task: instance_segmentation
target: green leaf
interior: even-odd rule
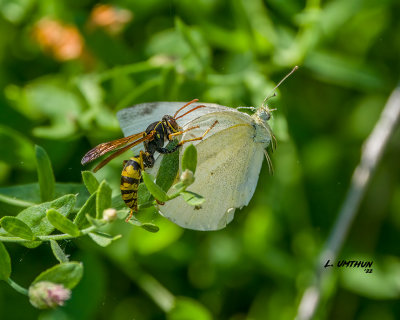
[[[100,227],[108,223],[103,220],[94,218],[88,215],[86,215],[86,217],[90,224],[97,227]]]
[[[153,178],[148,174],[146,172],[142,172],[143,181],[145,184],[147,188],[154,198],[160,201],[164,202],[168,200],[168,197],[165,191],[159,186],[155,183],[153,182]]]
[[[55,257],[60,263],[64,263],[69,262],[69,260],[67,256],[57,242],[58,241],[52,240],[50,240],[50,243],[52,251]]]
[[[97,190],[100,184],[92,172],[88,171],[82,171],[82,175],[83,181],[88,191],[92,194]]]
[[[15,217],[5,216],[7,217],[3,217],[0,221],[1,225],[5,231],[12,235],[19,237],[26,240],[34,240],[35,238],[31,229],[26,223]]]
[[[88,198],[86,202],[81,208],[77,214],[74,220],[74,224],[78,226],[78,228],[83,228],[87,226],[88,222],[86,218],[86,215],[91,215],[89,216],[95,217],[96,215],[96,202],[97,192],[95,192]]]
[[[70,235],[76,237],[80,235],[80,231],[78,227],[70,220],[56,210],[54,209],[49,209],[47,212],[47,218],[52,225],[57,229],[62,232]]]
[[[192,144],[188,145],[190,146],[187,146],[183,154],[182,159],[182,171],[184,171],[187,169],[195,173],[196,168],[197,164],[197,151],[196,147]]]
[[[176,70],[174,66],[167,66],[163,68],[162,75],[162,82],[160,88],[160,97],[164,97],[165,100],[169,101],[173,101],[175,96],[176,96],[177,82],[177,75]]]
[[[189,191],[182,191],[181,194],[184,200],[190,205],[194,206],[198,206],[202,204],[205,200],[202,196],[193,192]]]
[[[160,229],[157,225],[150,223],[144,223],[139,227],[141,227],[147,231],[154,233],[158,232]]]
[[[109,245],[114,241],[122,237],[119,235],[113,237],[109,235],[103,233],[95,232],[91,233],[89,233],[90,238],[100,246],[105,247]]]
[[[170,188],[176,179],[179,168],[179,153],[177,149],[175,152],[168,154],[164,155],[161,162],[156,178],[156,184],[162,188],[166,193]],[[168,144],[166,148],[170,150],[178,144],[178,140],[174,140]]]
[[[47,235],[54,231],[54,227],[48,220],[46,216],[46,211],[51,208],[56,210],[64,216],[67,217],[68,215],[74,207],[76,200],[76,195],[72,195],[63,196],[50,202],[43,203],[39,205],[29,207],[18,214],[17,217],[18,218],[26,223],[32,230],[35,236]]]
[[[16,216],[22,209],[41,203],[40,194],[40,188],[38,183],[29,183],[31,184],[18,185],[0,188],[0,212],[4,215]],[[90,194],[88,192],[83,184],[71,183],[56,183],[55,188],[55,197],[57,198],[69,194],[77,194],[76,203],[76,207],[81,207],[86,201]]]
[[[49,281],[54,283],[63,284],[67,288],[72,289],[78,284],[82,277],[83,273],[83,265],[78,262],[69,262],[65,263],[61,263],[43,272],[38,276],[34,280],[31,285],[41,281]]]
[[[35,148],[37,167],[38,177],[40,189],[40,193],[42,202],[53,200],[55,196],[55,179],[52,168],[50,160],[45,150],[36,144]]]
[[[6,280],[10,277],[11,271],[11,262],[10,257],[5,247],[1,241],[0,244],[0,280]]]
[[[189,298],[183,297],[178,297],[175,302],[175,304],[171,311],[168,314],[167,319],[170,320],[211,320],[212,316],[210,312],[201,304],[195,300]]]
[[[175,19],[175,24],[176,28],[180,33],[182,37],[188,45],[190,48],[193,55],[197,58],[199,63],[203,68],[206,67],[207,63],[207,57],[201,55],[204,51],[197,40],[188,26],[184,24],[182,20],[178,18]]]
[[[104,179],[99,186],[96,198],[96,217],[97,219],[101,219],[103,214],[103,211],[111,207],[112,197],[111,199],[112,194],[112,191],[108,184]]]
[[[34,167],[35,163],[31,160],[34,158],[34,154],[32,146],[33,144],[30,140],[18,131],[6,126],[0,125],[0,153],[2,157],[2,161],[13,167],[18,167],[18,169],[29,170],[33,170],[36,168]],[[24,165],[21,168],[20,164]]]

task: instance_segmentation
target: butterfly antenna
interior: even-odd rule
[[[300,67],[296,66],[275,86],[271,92],[264,100],[262,105],[265,106],[267,100],[275,96],[276,96],[276,92],[275,92],[278,87],[292,74]]]

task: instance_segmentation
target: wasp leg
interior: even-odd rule
[[[128,216],[125,220],[126,222],[130,222],[128,221],[132,218],[133,214],[134,211],[132,210],[130,210],[130,214]]]
[[[154,200],[156,201],[158,205],[163,205],[166,203],[161,201],[160,201],[156,199]]]
[[[199,128],[199,126],[193,126],[195,127],[191,127],[185,130],[176,132],[176,133],[171,134],[168,136],[168,140],[171,140],[172,137],[180,135],[191,130]]]
[[[160,148],[156,149],[156,151],[162,154],[167,154],[175,152],[177,149],[185,143],[188,142],[202,140],[207,133],[218,123],[217,119],[203,134],[201,137],[199,137],[191,139],[181,141],[181,142],[171,149],[169,150],[165,148]],[[193,127],[183,131],[185,132],[193,129],[197,127]]]
[[[218,120],[216,120],[203,134],[202,136],[195,138],[181,141],[178,145],[178,147],[184,144],[185,143],[189,142],[194,141],[202,140],[207,133],[218,123]]]

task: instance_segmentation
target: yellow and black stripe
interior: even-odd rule
[[[143,162],[142,155],[137,157],[133,157],[128,160],[124,162],[124,166],[121,175],[121,180],[120,187],[122,198],[127,206],[131,209],[130,214],[127,219],[128,220],[132,217],[133,213],[138,211],[138,189],[140,181],[142,176],[141,172],[143,169]]]

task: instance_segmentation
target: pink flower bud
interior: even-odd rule
[[[34,284],[29,288],[29,298],[32,305],[37,308],[42,309],[55,308],[55,307],[64,305],[64,302],[68,300],[71,295],[71,291],[63,286],[62,284],[58,284],[47,281],[42,281]]]

